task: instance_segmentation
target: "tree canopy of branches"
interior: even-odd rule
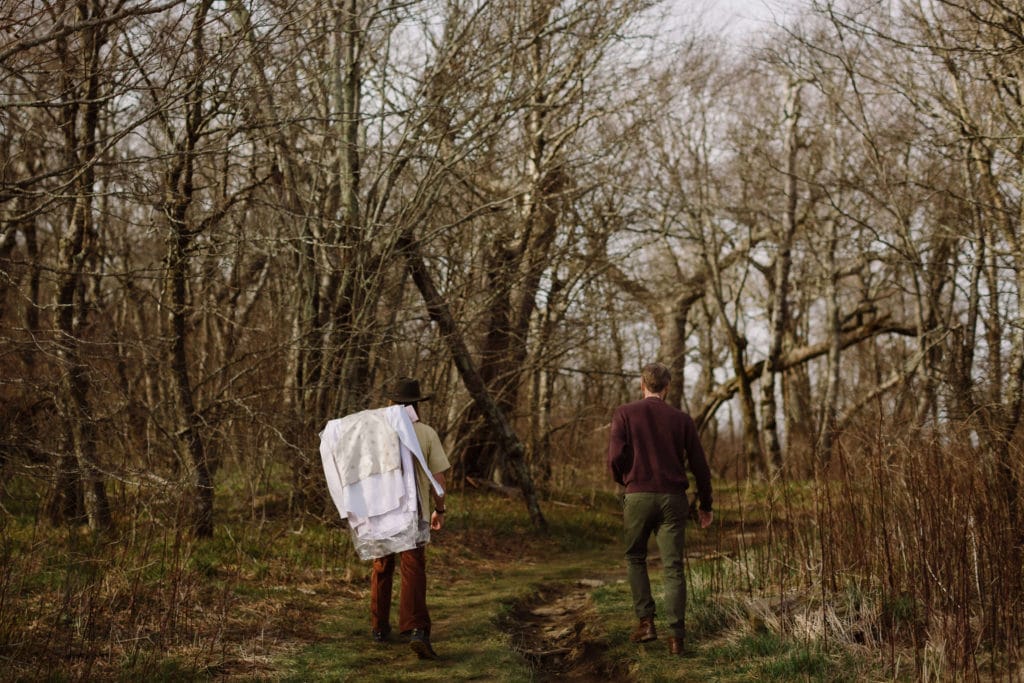
[[[46,487],[49,518],[108,528],[122,511],[110,502],[111,487],[158,492],[201,535],[213,534],[218,472],[259,462],[286,469],[293,499],[312,511],[325,504],[316,455],[317,434],[327,419],[380,403],[390,378],[416,374],[438,394],[430,416],[450,446],[458,479],[519,485],[537,526],[545,524],[537,500],[561,455],[589,447],[582,435],[604,426],[612,406],[633,396],[639,365],[657,357],[675,372],[668,399],[696,415],[722,474],[802,477],[829,464],[844,432],[874,412],[926,433],[955,418],[968,426],[980,456],[994,463],[1000,491],[1019,523],[1020,466],[1013,446],[1024,406],[1024,251],[1021,238],[1022,10],[1001,0],[882,3],[813,2],[789,25],[768,33],[745,55],[720,47],[692,21],[665,22],[664,6],[644,0],[287,0],[283,2],[184,0],[14,0],[0,11],[0,350],[4,464],[24,467]]]

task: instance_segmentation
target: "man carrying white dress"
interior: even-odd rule
[[[433,659],[437,657],[430,640],[431,623],[426,601],[426,556],[424,544],[414,548],[374,559],[371,576],[371,630],[373,639],[378,642],[387,642],[391,631],[390,614],[393,578],[397,554],[400,567],[401,589],[398,626],[401,633],[409,635],[411,649],[422,659]],[[417,419],[412,424],[427,466],[441,487],[445,487],[445,474],[451,467],[436,430]],[[443,493],[438,494],[432,486],[427,473],[416,467],[416,484],[421,524],[429,524],[431,531],[441,530],[444,524],[445,498]],[[398,379],[387,397],[394,404],[416,408],[420,402],[429,400],[432,396],[421,394],[419,380],[404,377]]]

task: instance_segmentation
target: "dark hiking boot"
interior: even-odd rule
[[[420,659],[437,659],[438,655],[433,649],[430,642],[429,632],[425,629],[413,629],[410,634],[410,646]]]
[[[630,640],[637,643],[648,642],[658,639],[654,622],[653,617],[645,617],[640,619],[639,623],[636,629],[630,636]]]

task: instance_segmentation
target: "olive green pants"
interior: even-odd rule
[[[655,603],[652,596],[647,564],[647,551],[650,535],[655,535],[662,560],[665,610],[672,636],[685,638],[685,621],[686,587],[683,561],[684,533],[689,507],[685,494],[626,493],[623,500],[625,554],[627,561],[628,575],[636,616],[642,618],[655,616]]]

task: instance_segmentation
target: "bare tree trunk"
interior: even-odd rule
[[[711,276],[710,284],[717,313],[726,332],[728,344],[740,396],[740,407],[743,420],[743,436],[744,454],[749,466],[767,475],[772,474],[772,464],[765,456],[764,452],[761,448],[758,430],[756,405],[753,393],[751,376],[746,371],[745,353],[748,340],[742,335],[734,322],[729,318],[727,303],[724,296],[722,274],[718,261],[717,244],[713,235],[710,242],[702,244],[702,257],[706,270]],[[742,291],[742,286],[735,285],[736,292]]]
[[[513,348],[520,344],[525,344],[525,340],[514,341],[516,333],[513,321],[513,305],[515,272],[516,272],[514,251],[501,244],[494,244],[488,257],[487,276],[492,305],[488,307],[486,329],[480,349],[479,373],[495,402],[506,415],[514,414],[522,372],[512,364]],[[466,444],[456,470],[458,476],[501,480],[505,474],[512,475],[502,467],[502,452],[490,428],[482,406],[474,403],[460,428],[460,439]]]
[[[517,5],[513,23],[514,39],[524,46],[511,62],[507,76],[521,90],[520,104],[510,111],[524,110],[523,175],[509,184],[517,198],[517,216],[495,240],[487,265],[493,286],[480,356],[480,373],[497,403],[509,415],[518,408],[522,387],[528,383],[525,361],[541,281],[548,266],[553,246],[563,229],[563,209],[578,192],[573,145],[599,115],[588,99],[590,77],[611,53],[611,47],[623,40],[623,30],[635,16],[646,8],[643,2],[564,3],[543,1]],[[483,415],[474,407],[459,434],[467,442],[462,470],[479,475],[516,476],[515,467],[507,468],[500,458],[505,449],[495,449]]]
[[[730,348],[734,368],[740,381],[739,390],[741,415],[743,419],[743,440],[745,456],[749,466],[758,470],[763,474],[769,476],[774,473],[773,464],[768,460],[764,451],[760,445],[756,407],[751,379],[745,372],[745,352],[748,341],[733,328],[730,334]]]
[[[785,154],[787,159],[786,194],[786,205],[783,215],[783,225],[779,237],[775,259],[771,292],[771,309],[769,315],[770,334],[767,358],[761,378],[761,421],[764,437],[764,449],[766,457],[774,470],[782,470],[783,460],[777,424],[776,382],[777,368],[782,352],[789,312],[789,278],[792,262],[792,244],[797,226],[797,160],[800,144],[798,127],[801,113],[801,83],[791,83],[785,110],[786,122]]]
[[[71,54],[65,41],[59,44],[66,98],[62,108],[68,168],[77,174],[71,184],[72,198],[66,233],[61,237],[59,273],[57,291],[57,357],[62,369],[60,389],[68,446],[78,470],[72,474],[68,469],[72,458],[60,457],[57,478],[57,510],[66,513],[74,508],[79,495],[73,488],[79,487],[85,515],[90,528],[100,530],[110,528],[112,520],[102,475],[96,464],[96,449],[92,411],[89,400],[89,370],[81,356],[81,340],[87,321],[90,306],[85,285],[86,268],[92,264],[95,234],[92,211],[95,178],[96,138],[101,104],[100,89],[100,53],[105,40],[105,25],[83,27],[80,32],[81,54]],[[92,5],[79,5],[82,20],[101,18],[102,10]],[[96,10],[97,16],[88,16],[90,9]],[[84,75],[75,65],[80,62]]]
[[[167,200],[163,209],[169,224],[167,267],[169,271],[171,301],[168,310],[171,333],[170,366],[177,419],[176,435],[187,457],[192,478],[193,495],[192,506],[192,527],[198,537],[213,536],[213,481],[190,375],[187,349],[190,335],[188,319],[191,308],[188,292],[190,269],[189,253],[196,230],[188,221],[188,211],[193,202],[196,145],[205,125],[203,114],[204,96],[203,71],[206,67],[203,47],[205,18],[213,0],[203,0],[197,8],[193,28],[193,73],[187,98],[185,129],[177,146],[174,163],[166,179]]]
[[[540,83],[541,75],[535,73],[534,78],[538,80],[527,122],[531,147],[528,158],[531,191],[523,220],[523,232],[512,246],[496,244],[491,256],[489,275],[493,285],[494,303],[490,308],[488,328],[481,354],[481,375],[504,413],[515,411],[524,378],[530,328],[540,284],[559,225],[557,198],[565,187],[561,169],[548,158],[548,110],[544,103],[548,94]],[[494,460],[493,442],[485,417],[476,410],[469,417],[464,464],[465,474],[472,476],[505,478],[507,468],[500,458],[503,449],[496,450],[500,459]],[[542,41],[537,39],[533,68],[540,69]],[[518,474],[514,466],[507,473],[513,484]]]
[[[686,327],[691,307],[704,296],[702,277],[698,276],[685,283],[680,292],[676,294],[671,302],[670,310],[661,318],[658,326],[660,347],[659,355],[670,370],[672,377],[666,397],[666,402],[681,409],[686,401],[684,395],[686,360]]]
[[[0,259],[0,305],[0,322],[6,317],[8,292],[17,283],[12,280],[9,274],[13,272],[11,257],[17,244],[17,231],[14,223],[0,222]]]
[[[552,473],[551,450],[551,412],[553,404],[552,394],[556,373],[553,369],[539,365],[533,369],[530,403],[528,463],[532,473],[542,484],[550,482]]]
[[[325,273],[321,303],[327,310],[320,316],[324,324],[321,381],[318,385],[315,415],[345,414],[363,408],[369,394],[370,352],[374,342],[374,331],[381,276],[374,255],[369,226],[364,225],[360,194],[362,173],[361,136],[364,126],[361,97],[365,39],[363,23],[373,21],[363,16],[375,12],[373,5],[354,0],[343,0],[329,10],[335,29],[330,35],[331,75],[329,81],[331,109],[337,122],[331,132],[335,147],[331,182],[325,214],[332,221],[337,214],[337,228],[325,230],[328,236],[326,247],[340,245],[340,263],[336,273]]]
[[[535,529],[546,530],[547,524],[539,505],[531,476],[525,460],[525,448],[499,404],[495,401],[474,362],[467,346],[446,302],[437,289],[424,261],[414,236],[407,231],[401,237],[398,244],[409,271],[425,303],[430,317],[438,326],[466,388],[474,402],[481,411],[498,444],[502,449],[507,462],[513,470]]]
[[[701,435],[702,441],[706,451],[713,457],[718,436],[718,424],[716,420],[703,418],[700,414],[695,414],[695,407],[704,405],[706,400],[713,392],[715,380],[714,375],[714,362],[719,352],[713,329],[709,323],[701,326],[698,344],[700,355],[704,360],[699,378],[695,386],[686,409],[694,418]],[[701,308],[705,321],[711,318],[706,298]]]
[[[41,305],[40,292],[42,269],[40,258],[36,225],[34,219],[29,219],[23,226],[23,232],[26,248],[26,255],[30,264],[28,299],[25,304],[25,326],[28,333],[34,337],[39,338],[41,329],[40,313]],[[26,368],[31,372],[36,365],[36,344],[27,344],[21,355]]]
[[[192,526],[198,537],[211,537],[213,533],[213,483],[190,378],[187,350],[188,330],[188,302],[187,287],[189,259],[187,255],[190,239],[186,236],[187,227],[177,222],[181,217],[176,216],[174,220],[175,227],[169,238],[168,264],[170,271],[171,304],[169,308],[172,335],[171,340],[170,369],[177,415],[177,437],[187,455],[193,481]]]
[[[841,326],[838,288],[840,275],[837,262],[838,234],[837,222],[834,218],[829,221],[829,234],[826,252],[827,256],[828,276],[826,290],[827,319],[829,330],[829,344],[825,395],[819,420],[819,430],[816,441],[819,462],[826,465],[830,462],[833,450],[839,398],[841,347],[842,330]]]
[[[274,157],[273,177],[278,201],[287,219],[298,224],[292,253],[295,274],[294,301],[290,317],[290,345],[285,373],[284,403],[291,417],[286,440],[293,448],[291,462],[294,493],[301,508],[306,502],[314,465],[309,455],[320,417],[315,407],[318,398],[316,389],[322,378],[322,301],[317,246],[321,238],[300,187],[307,174],[298,156],[294,136],[288,127],[280,123],[288,119],[269,75],[264,48],[254,26],[248,6],[238,0],[231,0],[231,13],[238,27],[256,83],[256,101],[249,103],[249,116],[254,126],[267,128]]]
[[[532,348],[530,405],[529,416],[529,441],[528,462],[534,475],[543,482],[549,482],[552,473],[550,448],[551,440],[551,413],[553,405],[553,389],[557,371],[546,356],[559,316],[555,310],[563,283],[556,279],[547,294],[547,304],[537,324],[538,330],[533,336],[535,341]]]
[[[982,284],[985,277],[988,257],[988,235],[987,222],[980,207],[973,206],[967,219],[975,236],[973,247],[973,263],[968,288],[966,321],[962,328],[955,330],[954,357],[951,365],[950,380],[953,390],[954,411],[959,419],[967,423],[978,410],[978,398],[973,379],[975,371],[977,332],[982,309]],[[966,141],[966,151],[962,175],[964,184],[969,187],[971,196],[978,196],[977,182],[969,161],[972,155],[973,141]],[[991,369],[991,383],[1001,382],[999,375],[1001,368],[998,359]],[[986,334],[986,342],[1000,344],[1001,335],[994,339]],[[992,322],[998,329],[998,320],[993,318]],[[993,324],[988,324],[987,331],[991,331]]]

